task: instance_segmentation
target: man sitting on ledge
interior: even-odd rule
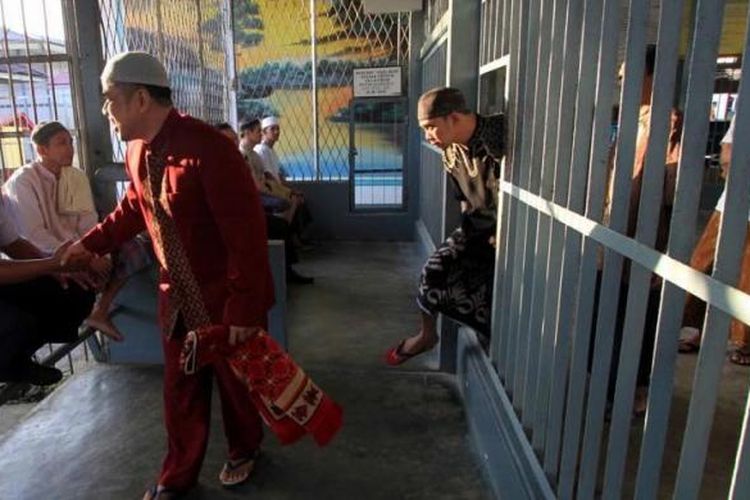
[[[430,257],[423,268],[419,284],[417,301],[421,311],[421,328],[417,334],[402,341],[386,353],[386,362],[390,365],[399,365],[414,356],[431,349],[438,341],[436,322],[437,313],[441,313],[476,330],[483,342],[487,342],[491,330],[490,326],[495,254],[495,237],[500,175],[500,163],[505,151],[503,115],[481,116],[468,110],[464,97],[459,90],[451,88],[435,88],[420,97],[418,105],[419,126],[424,130],[426,141],[442,150],[443,165],[454,186],[456,197],[461,203],[462,223]]]

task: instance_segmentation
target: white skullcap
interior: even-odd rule
[[[110,58],[107,62],[101,74],[101,82],[103,87],[107,83],[130,83],[170,88],[169,80],[165,69],[161,62],[153,56],[145,52],[132,51],[118,54]]]
[[[262,130],[268,127],[274,126],[275,125],[279,125],[279,121],[278,117],[273,116],[269,116],[262,119],[261,124],[261,128]]]

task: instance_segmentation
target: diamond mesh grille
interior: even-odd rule
[[[309,2],[297,0],[238,1],[234,6],[234,26],[239,87],[237,96],[238,114],[241,121],[273,115],[280,117],[282,134],[275,148],[290,178],[302,180],[315,179],[314,164],[314,135],[311,50],[310,41],[310,17]]]
[[[323,180],[342,180],[348,178],[349,164],[349,129],[348,124],[350,103],[352,96],[352,68],[402,65],[402,75],[408,75],[409,40],[409,13],[402,13],[373,15],[364,13],[360,1],[331,0],[318,3],[317,22],[317,80],[319,156],[320,175]],[[368,148],[379,154],[374,161],[389,165],[387,159],[392,141],[387,144],[382,143],[383,135],[372,129],[372,133],[358,138],[357,144]],[[364,135],[363,129],[357,130]]]
[[[404,76],[408,74],[409,13],[365,15],[360,1],[327,0],[315,2],[315,43],[313,48],[310,2],[297,0],[256,0],[234,3],[234,29],[239,80],[238,115],[241,120],[264,117],[273,114],[281,117],[282,137],[275,147],[288,174],[293,180],[343,180],[348,178],[349,128],[349,109],[353,68],[401,64]],[[317,62],[315,73],[317,80],[313,82],[313,49]]]
[[[187,0],[181,1],[143,0],[99,0],[104,59],[126,50],[139,50],[151,53],[160,59],[165,65],[170,78],[175,106],[182,111],[209,122],[226,121],[229,116],[228,84],[226,76],[227,39],[231,36],[229,7],[226,0]],[[122,160],[124,146],[113,136],[115,160]]]

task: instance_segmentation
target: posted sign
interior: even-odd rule
[[[354,97],[374,97],[401,96],[401,67],[396,66],[394,67],[364,68],[357,68],[353,70],[353,89]]]

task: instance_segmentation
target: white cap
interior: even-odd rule
[[[279,125],[279,121],[278,117],[273,116],[269,116],[262,119],[261,124],[261,130],[275,125]]]
[[[101,74],[101,82],[103,87],[107,83],[130,83],[169,88],[170,85],[166,70],[160,61],[150,54],[144,52],[132,51],[118,54],[110,58],[107,62]]]

